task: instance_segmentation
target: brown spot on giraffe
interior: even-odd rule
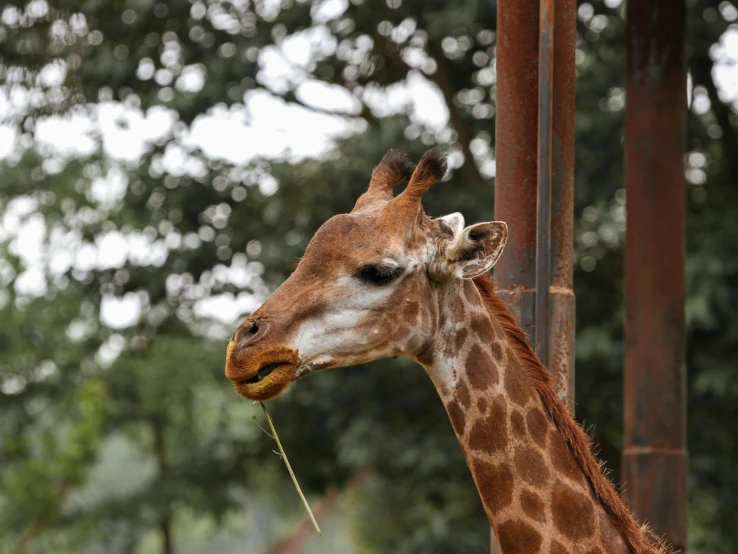
[[[529,433],[531,437],[540,448],[546,450],[546,438],[548,433],[549,425],[548,420],[541,410],[536,408],[537,409],[531,409],[527,414],[526,419]]]
[[[524,418],[522,414],[516,409],[511,412],[511,428],[514,435],[518,437],[522,437],[526,435],[526,430]]]
[[[502,361],[503,354],[501,346],[498,343],[494,342],[490,344],[491,353],[494,361],[498,363]]]
[[[480,458],[473,458],[471,467],[474,476],[482,486],[479,489],[480,495],[486,509],[493,515],[500,511],[509,505],[513,501],[514,479],[514,475],[508,464],[494,464]]]
[[[477,400],[477,407],[479,411],[484,416],[487,412],[488,407],[488,403],[486,399],[483,397],[479,397]]]
[[[465,382],[462,380],[460,380],[456,390],[456,397],[460,402],[464,410],[468,409],[470,405],[471,401],[471,397],[467,386]]]
[[[536,554],[539,550],[544,537],[531,525],[521,520],[509,520],[504,522],[500,525],[498,530],[500,546],[504,554]]]
[[[447,404],[446,408],[453,426],[457,434],[463,434],[465,429],[466,421],[464,411],[456,400],[453,400]]]
[[[556,482],[552,497],[552,509],[554,525],[563,535],[573,541],[579,541],[590,538],[595,533],[595,507],[593,501],[582,493],[576,491],[562,482]]]
[[[530,384],[528,383],[528,379],[522,370],[516,371],[511,371],[509,370],[505,372],[504,382],[506,391],[509,399],[520,406],[525,406],[531,398]]]
[[[475,312],[471,316],[470,320],[468,324],[473,333],[479,336],[484,336],[488,334],[488,330],[490,326],[487,318],[483,315]]]
[[[523,512],[532,520],[542,523],[546,522],[545,504],[540,496],[531,490],[525,489],[520,494],[520,501]]]
[[[550,471],[546,464],[548,463],[535,448],[525,445],[520,445],[515,450],[515,463],[519,472],[520,478],[528,484],[534,486],[543,486],[550,477]]]
[[[553,468],[558,474],[582,486],[586,486],[586,482],[572,454],[566,445],[564,440],[561,436],[552,435],[548,445],[549,456],[551,460]]]
[[[507,446],[509,439],[508,434],[509,432],[506,425],[506,407],[503,399],[497,399],[491,406],[487,416],[479,419],[473,423],[469,444],[472,449],[489,453],[495,453],[504,450]]]
[[[469,334],[466,328],[461,328],[457,333],[455,337],[455,347],[457,352],[461,351],[467,338]]]
[[[499,376],[496,368],[493,364],[490,356],[480,345],[474,344],[467,355],[465,367],[466,373],[472,387],[478,390],[484,390],[491,387],[499,382]]]
[[[559,542],[555,540],[553,540],[551,546],[551,554],[570,554],[569,550]]]

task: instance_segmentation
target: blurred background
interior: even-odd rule
[[[489,526],[437,392],[421,368],[401,359],[316,374],[269,405],[282,440],[325,534],[315,538],[272,442],[250,419],[261,411],[234,393],[223,373],[226,340],[238,323],[282,281],[318,226],[331,215],[350,210],[381,156],[393,147],[417,159],[432,144],[451,151],[450,178],[425,196],[426,211],[433,216],[461,210],[469,222],[490,220],[493,215],[496,5],[492,0],[169,0],[6,0],[0,7],[0,552],[26,553],[199,553],[316,554],[489,552]],[[690,543],[692,553],[738,553],[738,416],[738,23],[738,2],[714,0],[688,0],[688,137],[685,172],[688,218],[687,232]],[[622,436],[624,190],[623,185],[624,27],[622,0],[589,1],[578,4],[576,181],[577,417],[591,431],[613,479],[618,482]]]

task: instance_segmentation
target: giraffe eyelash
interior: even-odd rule
[[[386,285],[397,279],[403,272],[403,267],[377,264],[370,264],[361,267],[355,272],[355,276],[362,281],[368,284],[377,285]]]

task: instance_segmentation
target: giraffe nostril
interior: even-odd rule
[[[237,329],[233,336],[232,340],[242,346],[244,346],[259,339],[264,333],[266,329],[266,324],[258,319],[250,324],[243,325]]]

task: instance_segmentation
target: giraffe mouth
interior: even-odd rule
[[[265,351],[245,355],[240,351],[232,340],[227,351],[225,372],[226,376],[233,384],[236,391],[247,399],[261,401],[276,397],[284,391],[292,380],[293,375],[300,359],[292,348],[277,346]]]
[[[261,381],[279,367],[287,365],[292,365],[288,362],[276,362],[267,364],[258,370],[255,376],[249,379],[239,381],[239,384],[244,385],[255,384]]]

